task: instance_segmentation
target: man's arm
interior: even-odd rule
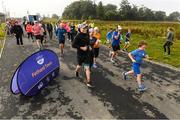
[[[131,60],[133,63],[136,62],[136,61],[131,53],[128,54],[128,55]]]
[[[146,55],[145,58],[147,60],[152,60],[154,58],[150,57],[148,56],[150,55]]]

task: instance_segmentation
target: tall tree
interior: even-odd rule
[[[104,7],[102,3],[102,2],[101,0],[98,4],[97,9],[97,18],[101,20],[105,19],[104,18],[104,13],[105,15],[104,11]]]
[[[171,21],[180,21],[180,12],[176,12],[178,11],[174,12],[169,15],[167,19]]]
[[[110,20],[129,20],[148,21],[162,21],[166,20],[173,21],[180,21],[180,13],[178,12],[174,12],[172,13],[167,17],[165,12],[163,11],[154,11],[144,6],[138,7],[136,5],[132,5],[127,1],[129,0],[123,0],[121,1],[119,10],[118,10],[116,5],[112,4],[103,5],[102,1],[99,2],[98,5],[94,2],[91,0],[78,0],[80,1],[75,1],[66,7],[62,15],[62,18],[67,19],[91,19]]]
[[[129,0],[122,0],[120,6],[119,12],[122,20],[129,20],[130,16],[131,6],[129,2],[127,1]]]
[[[105,6],[104,7],[105,12],[110,11],[117,11],[117,6],[112,4],[108,4]]]
[[[156,11],[154,15],[155,16],[155,20],[159,21],[163,21],[166,20],[166,13],[162,11]]]
[[[92,1],[90,0],[79,0],[81,1],[76,1],[67,6],[64,11],[62,15],[63,18],[68,19],[88,19],[89,17],[94,18],[96,17],[96,7]]]
[[[59,16],[56,14],[52,14],[52,18],[59,19]]]
[[[105,18],[103,19],[108,20],[114,21],[112,20],[118,20],[119,19],[118,12],[110,10],[106,12],[105,14]]]
[[[144,20],[147,21],[153,21],[154,19],[154,12],[150,9],[146,7],[144,9],[144,14],[145,12],[144,16]]]

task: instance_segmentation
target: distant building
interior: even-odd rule
[[[28,15],[23,17],[24,23],[26,21],[34,23],[32,22],[36,21],[40,21],[41,19],[42,18],[38,15]]]
[[[0,14],[0,22],[5,22],[5,14],[1,13]]]

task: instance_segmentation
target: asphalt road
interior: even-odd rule
[[[83,71],[80,79],[76,78],[74,72],[76,65],[76,50],[72,48],[69,42],[66,42],[65,53],[65,58],[60,59],[61,63],[60,76],[51,82],[49,86],[36,96],[32,98],[27,98],[21,95],[16,96],[11,93],[10,88],[11,77],[18,66],[26,57],[37,51],[36,46],[32,44],[32,42],[24,38],[25,47],[19,47],[15,45],[15,39],[11,37],[7,38],[7,39],[2,58],[0,62],[0,118],[33,118],[40,119],[44,118],[69,119],[116,119],[121,118],[128,119],[132,118],[141,119],[139,118],[149,119],[153,118],[160,119],[180,119],[180,72],[161,66],[148,63],[144,63],[142,70],[144,74],[143,80],[149,89],[144,93],[139,93],[137,90],[137,85],[134,76],[130,77],[128,81],[124,81],[122,78],[122,72],[131,69],[131,63],[126,55],[120,55],[115,65],[111,63],[108,57],[108,49],[104,47],[101,47],[100,52],[100,56],[98,60],[98,68],[93,70],[92,77],[96,88],[92,89],[88,89],[83,82],[85,77]],[[58,42],[54,41],[49,42],[46,46],[46,48],[53,50],[59,55]]]

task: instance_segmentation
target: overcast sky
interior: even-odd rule
[[[30,14],[34,14],[39,13],[42,15],[50,15],[54,13],[61,15],[65,7],[75,0],[0,0],[0,12],[3,12],[2,5],[3,7],[2,2],[3,1],[5,7],[6,5],[7,10],[10,11],[10,15],[12,16],[21,17],[27,15],[27,11],[29,11]],[[179,11],[180,13],[180,0],[130,0],[128,1],[132,4],[135,4],[139,6],[143,5],[154,10],[160,10],[164,11],[168,14],[174,11]],[[109,3],[116,4],[118,7],[121,1],[122,0],[102,0],[104,5]],[[99,2],[101,0],[96,0],[96,2]]]

